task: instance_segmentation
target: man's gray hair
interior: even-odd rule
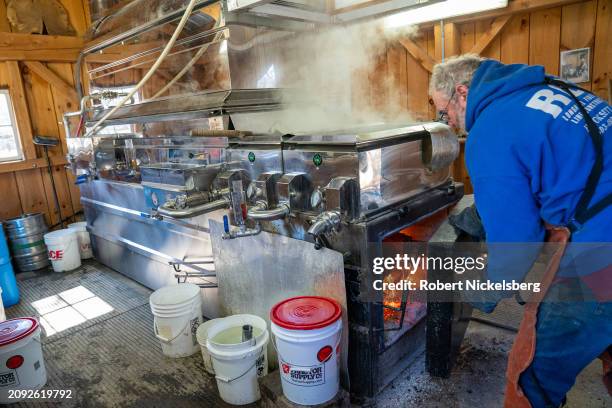
[[[429,91],[430,95],[437,91],[443,93],[446,97],[450,97],[456,85],[465,85],[469,87],[476,70],[484,59],[475,54],[465,54],[463,55],[450,58],[444,62],[435,65],[433,69],[432,76],[430,82]]]

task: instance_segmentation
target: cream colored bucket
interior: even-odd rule
[[[202,301],[199,286],[187,283],[160,288],[150,296],[150,305],[154,318],[154,333],[160,341],[163,354],[169,357],[175,358],[189,356],[195,353],[200,349],[196,337],[197,327],[202,323],[201,307]]]
[[[208,330],[207,349],[211,356],[220,397],[227,403],[235,405],[243,405],[252,403],[260,399],[260,392],[257,378],[267,374],[267,345],[269,338],[266,322],[257,316],[249,315],[236,315],[216,320]],[[253,327],[253,336],[252,341],[242,341],[242,328],[245,324]]]

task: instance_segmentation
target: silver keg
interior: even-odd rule
[[[4,222],[4,227],[8,237],[14,264],[21,271],[31,271],[41,269],[49,265],[47,250],[44,240],[44,235],[48,230],[43,214],[39,213],[28,213],[15,218],[10,219]]]

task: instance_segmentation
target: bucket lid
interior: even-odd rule
[[[0,323],[0,347],[8,345],[18,341],[28,336],[38,328],[39,324],[36,319],[28,317],[22,318],[14,318]]]
[[[301,296],[287,299],[275,305],[272,309],[270,315],[271,321],[277,325],[284,328],[294,330],[311,330],[325,327],[337,321],[341,317],[342,311],[340,304],[334,300],[326,297],[310,296]]]
[[[80,231],[86,231],[87,223],[88,222],[83,221],[81,222],[79,222],[68,224],[68,228],[70,229],[74,229]]]
[[[159,289],[152,293],[149,299],[152,307],[158,306],[159,307],[181,305],[188,301],[190,301],[200,294],[200,286],[190,283],[182,283],[176,285],[166,286]]]
[[[62,241],[70,240],[76,237],[76,230],[68,228],[66,229],[62,229],[50,232],[44,235],[44,239],[46,243],[54,243]]]

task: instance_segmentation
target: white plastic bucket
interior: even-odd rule
[[[213,375],[215,374],[214,369],[212,364],[212,360],[207,348],[206,342],[208,337],[208,330],[214,323],[221,319],[211,319],[201,324],[198,328],[196,333],[196,337],[198,342],[200,346],[205,368],[208,373]]]
[[[196,337],[197,328],[202,323],[200,287],[194,284],[184,283],[160,288],[150,296],[150,305],[154,318],[154,333],[160,341],[163,354],[169,357],[178,358],[192,355],[198,351],[199,347]]]
[[[339,348],[342,330],[341,309],[337,303],[330,299],[315,297],[298,297],[279,303],[271,311],[271,330],[274,336],[273,343],[277,351],[279,363],[279,370],[283,392],[286,398],[292,402],[303,405],[313,405],[322,404],[335,397],[339,389]],[[320,319],[321,314],[316,312],[315,306],[306,303],[309,299],[330,302],[336,310]],[[285,315],[291,318],[297,316],[296,322],[284,322],[275,313],[278,307],[296,300],[303,303],[297,305]],[[313,320],[307,324],[303,316],[307,317],[312,311]],[[294,329],[282,327],[277,322],[286,326],[295,325]],[[305,324],[299,323],[301,319]]]
[[[47,247],[49,259],[51,260],[52,266],[55,272],[71,271],[81,266],[81,261],[77,235],[75,230],[70,228],[53,231],[44,235],[44,240]]]
[[[269,338],[266,322],[257,316],[242,314],[214,320],[213,324],[208,329],[207,348],[212,360],[218,388],[221,399],[230,404],[237,405],[243,405],[252,403],[260,399],[260,392],[257,377],[267,375],[267,345]],[[251,325],[253,329],[253,342],[242,342],[242,325]]]
[[[76,223],[72,223],[68,225],[68,228],[73,229],[77,232],[77,237],[79,246],[79,250],[81,259],[89,259],[93,257],[93,254],[91,246],[90,237],[88,232],[86,228],[87,226],[87,222],[78,222]]]
[[[40,339],[41,330],[38,322],[32,318],[16,318],[0,323],[0,376],[0,404],[14,403],[26,397],[25,392],[20,399],[21,393],[17,391],[17,399],[9,398],[9,392],[13,390],[39,390],[46,384],[47,378]]]

